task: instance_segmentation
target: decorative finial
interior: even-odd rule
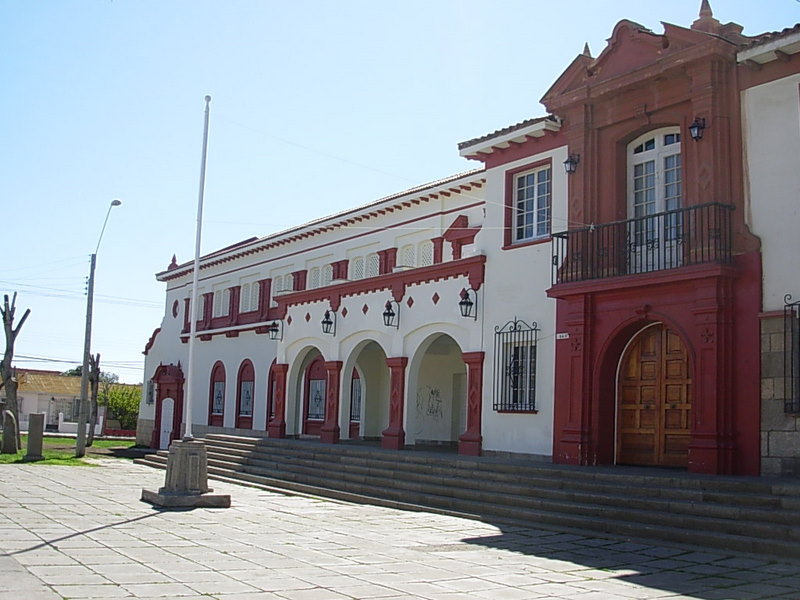
[[[589,47],[588,42],[586,42],[582,53],[585,56],[592,58],[591,52]]]
[[[167,270],[173,270],[177,268],[178,268],[178,266],[175,253],[173,256],[171,262],[168,266]]]
[[[719,21],[713,17],[713,13],[708,0],[702,0],[699,14],[699,18],[692,23],[691,29],[708,33],[718,33],[721,27],[721,25]]]
[[[206,95],[205,97],[205,101],[207,104],[210,103],[211,99],[211,97],[210,95]]]

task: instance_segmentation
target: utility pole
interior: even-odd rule
[[[107,222],[112,208],[121,205],[121,200],[115,199],[110,203],[98,241],[95,252],[91,255],[90,272],[88,283],[85,333],[83,358],[81,374],[81,393],[76,438],[75,456],[79,458],[85,456],[86,438],[86,425],[88,414],[88,394],[89,360],[90,353],[94,286],[96,258]]]

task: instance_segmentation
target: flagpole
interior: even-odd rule
[[[195,250],[190,305],[190,334],[189,339],[186,393],[184,400],[185,431],[184,436],[185,441],[193,439],[192,430],[192,418],[191,411],[193,395],[194,371],[194,351],[197,328],[198,310],[198,289],[203,208],[209,122],[209,108],[211,97],[206,94],[205,103],[204,130],[198,199]]]

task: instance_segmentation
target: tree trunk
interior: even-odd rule
[[[86,446],[91,447],[94,441],[95,429],[98,418],[98,390],[100,378],[100,353],[95,356],[89,356],[90,366],[89,376],[90,392],[90,406],[89,429],[87,437]]]
[[[17,295],[15,291],[9,304],[9,295],[4,295],[3,307],[0,311],[3,321],[6,342],[4,355],[0,365],[0,376],[5,393],[7,410],[11,411],[19,425],[19,408],[17,398],[17,391],[18,383],[16,375],[16,369],[12,366],[15,340],[22,326],[30,313],[30,308],[25,311],[16,328],[14,326],[15,303]],[[21,437],[17,427],[17,448],[21,447]]]

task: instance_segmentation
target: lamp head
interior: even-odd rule
[[[111,205],[112,207],[119,206],[122,204],[121,200],[117,199],[113,199],[111,202]]]

